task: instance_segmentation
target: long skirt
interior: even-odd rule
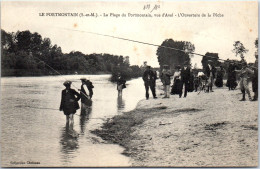
[[[183,84],[181,80],[180,79],[176,79],[174,82],[174,83],[171,90],[171,94],[182,94],[183,86]]]
[[[215,84],[217,87],[223,87],[223,76],[222,75],[218,75],[216,79]]]
[[[252,82],[252,86],[253,92],[258,92],[258,77],[256,76],[257,77],[253,77]]]

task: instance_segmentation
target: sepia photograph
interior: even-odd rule
[[[164,0],[146,1],[29,1],[14,1],[2,0],[1,5],[1,105],[0,109],[1,125],[1,167],[16,168],[65,167],[258,167],[258,14],[258,1],[168,1]]]

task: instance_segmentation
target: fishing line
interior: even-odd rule
[[[28,106],[22,106],[24,107],[36,109],[41,109],[54,110],[58,110],[59,112],[59,109],[51,108],[38,107]],[[104,120],[107,118],[87,118],[90,119],[99,119]],[[82,115],[79,115],[75,113],[74,115],[76,115],[82,117]],[[22,107],[21,105],[20,107]]]
[[[169,47],[161,45],[154,44],[140,41],[130,39],[126,38],[104,34],[98,33],[87,31],[71,29],[67,28],[59,27],[53,27],[55,28],[71,31],[79,32],[83,33],[87,33],[96,35],[108,37],[118,39],[132,42],[136,43],[140,43],[141,44],[153,46],[160,47],[173,50],[180,51],[185,53],[192,54],[204,57],[206,57],[219,60],[220,61],[227,61],[224,59],[216,58],[212,56],[208,56],[193,52],[191,52],[175,48],[171,47]],[[258,67],[252,66],[249,67],[257,68]],[[242,64],[240,63],[235,63],[238,64]]]
[[[61,75],[62,78],[65,79],[66,82],[67,80],[64,76],[63,78],[63,74],[62,74],[53,68],[44,61],[40,59],[39,58],[34,56],[34,57],[40,61],[44,62],[45,66],[46,65],[55,72],[60,75]],[[72,82],[71,84],[72,86],[79,90],[78,86],[77,88]],[[88,98],[88,96],[84,93],[80,91],[80,93],[81,93],[86,97]]]
[[[118,39],[132,42],[136,43],[140,43],[141,44],[153,46],[160,47],[173,50],[180,51],[186,53],[192,54],[204,57],[204,56],[207,57],[216,59],[215,57],[211,56],[206,56],[198,53],[192,52],[188,52],[184,50],[171,47],[160,45],[155,44],[151,43],[144,42],[130,39],[126,38],[122,38],[122,37],[115,36],[104,34],[98,33],[87,31],[71,29],[68,28],[56,27],[57,28],[66,30],[71,31],[79,32],[83,33],[87,33],[96,35],[108,37]],[[226,60],[222,59],[219,58],[216,60],[220,60],[224,61]]]

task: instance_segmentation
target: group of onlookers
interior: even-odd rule
[[[183,98],[187,97],[187,93],[200,90],[204,90],[206,92],[214,92],[212,86],[213,88],[214,83],[216,87],[223,87],[224,83],[223,80],[225,75],[227,74],[227,80],[226,85],[229,90],[234,90],[238,85],[236,77],[237,73],[241,74],[240,75],[240,86],[243,96],[241,101],[245,101],[245,93],[247,93],[251,101],[256,101],[258,97],[258,91],[257,93],[258,83],[258,60],[256,59],[254,66],[249,67],[245,62],[241,62],[242,68],[241,70],[237,70],[237,66],[233,62],[229,62],[227,72],[222,65],[217,68],[214,65],[213,61],[209,60],[203,72],[199,72],[198,74],[194,75],[189,63],[185,62],[183,66],[177,65],[173,74],[170,70],[169,65],[163,65],[162,70],[159,76],[163,85],[164,91],[164,98],[169,98],[171,93],[173,95],[177,94],[181,98],[184,92]],[[146,99],[149,99],[149,87],[151,90],[154,98],[156,99],[156,88],[155,90],[156,83],[156,79],[158,79],[156,71],[152,70],[150,66],[147,66],[145,72],[144,70],[143,78],[146,91]],[[248,86],[248,80],[250,76],[252,79],[252,88],[254,93],[254,97],[252,99],[250,93]],[[171,79],[173,79],[172,82],[172,87],[171,84]]]

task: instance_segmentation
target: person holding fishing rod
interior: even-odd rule
[[[81,115],[85,115],[90,112],[90,108],[92,104],[92,100],[91,100],[93,93],[92,87],[93,89],[94,87],[90,81],[85,78],[82,78],[80,79],[82,83],[81,88],[82,89],[79,89],[81,97]],[[87,92],[88,90],[88,94]]]
[[[66,115],[66,123],[69,124],[69,127],[70,125],[72,130],[73,128],[74,123],[74,119],[73,117],[76,112],[77,109],[79,109],[79,106],[78,102],[80,99],[81,98],[80,94],[73,89],[71,89],[71,86],[72,82],[67,80],[62,84],[66,87],[62,92],[60,108],[59,110],[64,112],[64,115]]]

